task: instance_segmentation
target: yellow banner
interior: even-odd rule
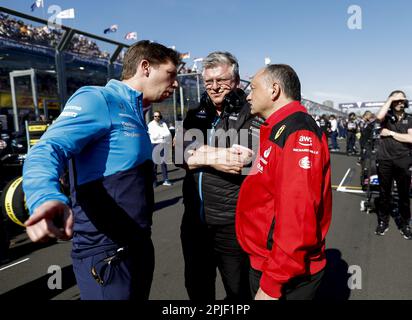
[[[46,125],[30,125],[28,126],[29,132],[42,131],[46,131],[46,130],[48,126]]]
[[[40,97],[38,100],[38,105],[40,109],[43,109],[44,101],[45,100],[46,100],[48,108],[49,109],[54,109],[59,110],[59,104],[56,97]],[[32,96],[26,96],[18,95],[17,98],[17,106],[23,108],[29,108],[33,109],[34,108],[33,104],[33,100]],[[11,108],[12,106],[12,97],[11,93],[1,92],[0,93],[0,108],[7,108],[7,107]]]

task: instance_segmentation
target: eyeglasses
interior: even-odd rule
[[[158,115],[154,115],[154,118],[160,118],[160,116]]]
[[[223,78],[221,79],[212,79],[204,80],[204,83],[206,88],[210,88],[213,87],[213,86],[216,81],[217,86],[220,87],[224,85],[225,85],[229,86],[231,81],[234,79],[232,78]]]
[[[393,101],[393,104],[396,105],[401,104],[405,105],[406,104],[406,100],[397,100]]]

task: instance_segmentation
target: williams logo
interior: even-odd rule
[[[312,138],[310,137],[304,136],[300,136],[298,141],[300,145],[305,146],[307,147],[312,146]]]
[[[275,136],[275,140],[279,138],[278,137],[282,134],[286,127],[286,125],[284,125],[280,127]]]

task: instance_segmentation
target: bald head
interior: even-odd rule
[[[269,82],[268,84],[272,86],[275,82],[280,86],[286,98],[296,101],[301,101],[301,85],[298,77],[296,73],[293,68],[288,65],[282,64],[273,64],[267,66],[259,71],[264,76],[265,80]]]

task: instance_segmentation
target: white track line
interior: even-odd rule
[[[337,191],[342,191],[345,189],[342,190],[342,186],[346,178],[350,172],[351,170],[351,168],[349,168],[346,173],[342,180],[341,181],[337,189]]]
[[[9,268],[24,262],[28,261],[30,258],[27,258],[22,260],[7,266],[0,269],[0,271],[2,271]]]
[[[342,192],[349,193],[364,194],[365,192],[361,190],[354,190],[346,189],[346,187],[342,188],[339,190],[336,191]]]

